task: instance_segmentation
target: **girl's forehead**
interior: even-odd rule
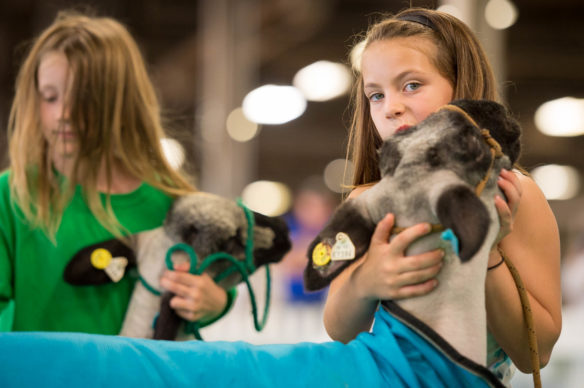
[[[367,55],[367,53],[373,52],[382,53],[390,51],[408,51],[412,50],[417,51],[430,58],[434,58],[438,53],[438,48],[434,42],[429,38],[421,36],[411,36],[409,37],[399,37],[383,39],[371,42],[364,50],[363,55]]]
[[[361,69],[364,76],[370,71],[392,72],[404,66],[414,69],[434,70],[434,61],[437,55],[437,47],[430,39],[419,37],[412,37],[402,38],[400,37],[375,41],[369,44],[364,51],[361,60]]]
[[[69,63],[65,54],[59,51],[50,51],[41,56],[37,71],[37,75],[39,87],[41,87],[46,84],[51,84],[54,86],[59,86],[57,84],[64,84],[66,83],[69,70]]]

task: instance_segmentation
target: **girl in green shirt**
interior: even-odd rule
[[[174,171],[164,157],[160,142],[166,135],[161,123],[160,108],[137,44],[124,26],[115,20],[61,12],[55,20],[34,42],[18,74],[9,122],[9,140],[10,167],[0,178],[0,330],[73,331],[108,334],[118,334],[135,280],[127,276],[119,282],[100,286],[71,286],[63,280],[63,269],[75,253],[86,246],[116,237],[127,241],[129,235],[160,226],[174,197],[196,191],[181,172]],[[170,305],[186,320],[208,319],[222,312],[227,302],[226,292],[205,275],[197,276],[188,273],[188,268],[182,267],[165,273],[161,280],[165,288],[176,294]]]

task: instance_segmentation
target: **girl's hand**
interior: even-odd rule
[[[440,249],[413,256],[405,256],[404,252],[413,241],[429,233],[431,229],[429,224],[425,223],[412,226],[403,231],[389,242],[391,228],[394,224],[394,217],[391,213],[378,223],[372,238],[368,253],[361,265],[351,275],[357,291],[363,298],[379,300],[404,298],[426,294],[436,287],[437,282],[435,278],[441,267],[444,252]]]
[[[196,275],[188,273],[190,263],[180,263],[175,265],[174,271],[166,271],[163,275],[160,282],[161,286],[176,295],[170,300],[170,305],[180,317],[189,321],[194,321],[219,315],[223,310],[227,303],[227,295],[226,291],[215,283],[208,274]]]
[[[500,230],[494,245],[494,247],[507,235],[512,232],[514,220],[522,194],[522,189],[521,184],[517,176],[511,171],[502,169],[498,181],[499,188],[503,191],[507,200],[498,195],[495,198],[495,205],[498,212],[500,224]]]

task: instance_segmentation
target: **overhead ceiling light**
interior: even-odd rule
[[[347,191],[351,184],[351,180],[353,173],[353,165],[351,161],[347,161],[344,159],[335,159],[326,165],[323,175],[324,181],[328,188],[334,192],[341,193]]]
[[[183,146],[175,139],[168,138],[164,138],[160,140],[163,152],[164,155],[171,167],[177,170],[182,166],[185,160],[185,154]]]
[[[229,114],[226,120],[226,129],[230,137],[235,140],[239,142],[245,142],[250,140],[255,137],[258,132],[259,128],[258,124],[247,119],[244,114],[242,108],[236,108]]]
[[[365,39],[364,39],[354,45],[351,51],[350,56],[351,63],[353,70],[359,73],[360,73],[361,69],[361,65],[362,55],[365,48],[366,43],[367,43]]]
[[[299,89],[308,101],[326,101],[340,96],[347,93],[350,89],[352,81],[352,76],[348,67],[340,63],[321,60],[311,64],[299,70],[294,77],[293,81],[293,85]]]
[[[561,136],[563,137],[576,136],[584,134],[584,99],[579,99],[571,97],[566,97],[549,101],[543,104],[536,110],[535,117],[535,123],[537,128],[543,133],[550,136]]]
[[[248,93],[245,97],[242,104],[242,108],[245,115],[248,119],[256,123],[263,124],[282,124],[292,120],[302,115],[306,108],[306,100],[301,92],[296,88],[292,86],[268,85],[264,85]]]
[[[575,197],[578,193],[580,186],[580,175],[574,167],[552,164],[536,167],[530,172],[533,178],[541,189],[548,200],[566,200]]]
[[[286,212],[291,207],[292,197],[290,189],[285,185],[281,183],[272,181],[260,180],[251,183],[244,188],[241,195],[243,203],[252,210],[268,216],[279,216]]]
[[[518,15],[517,9],[511,1],[507,0],[489,0],[485,8],[485,18],[487,22],[492,28],[500,30],[508,28],[516,22]]]

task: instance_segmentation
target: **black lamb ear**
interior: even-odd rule
[[[255,222],[256,226],[270,228],[274,233],[274,239],[271,247],[266,249],[258,249],[254,250],[254,263],[257,268],[266,264],[280,262],[287,252],[291,249],[292,245],[289,235],[289,230],[288,226],[282,217],[270,217],[257,212],[253,212]]]
[[[501,146],[504,154],[508,156],[512,164],[516,162],[519,158],[521,150],[521,128],[518,122],[506,107],[496,102],[488,100],[463,100],[454,100],[451,104],[459,107],[469,114],[477,123],[481,128],[485,128],[489,130],[490,134]]]
[[[91,261],[91,256],[99,249],[103,249],[107,251],[106,255],[111,255],[112,258],[121,257],[125,257],[128,261],[128,267],[136,265],[136,258],[133,249],[121,241],[116,239],[112,239],[88,246],[82,249],[75,254],[66,267],[64,273],[64,278],[67,283],[74,285],[99,285],[114,282],[103,269],[96,268]]]
[[[333,215],[332,219],[312,242],[309,247],[307,253],[308,261],[304,273],[304,282],[305,288],[309,291],[321,289],[325,287],[348,266],[365,253],[369,247],[371,237],[375,228],[375,224],[371,220],[364,212],[359,210],[354,199],[349,199],[339,206]],[[338,240],[339,232],[343,235],[354,248],[354,254],[352,258],[345,260],[334,260],[319,266],[318,259],[315,259],[328,253]]]
[[[440,222],[444,227],[452,229],[459,241],[459,256],[462,262],[468,261],[475,255],[482,245],[486,237],[489,228],[490,218],[486,207],[471,189],[465,186],[454,186],[444,191],[438,200],[436,212]]]

